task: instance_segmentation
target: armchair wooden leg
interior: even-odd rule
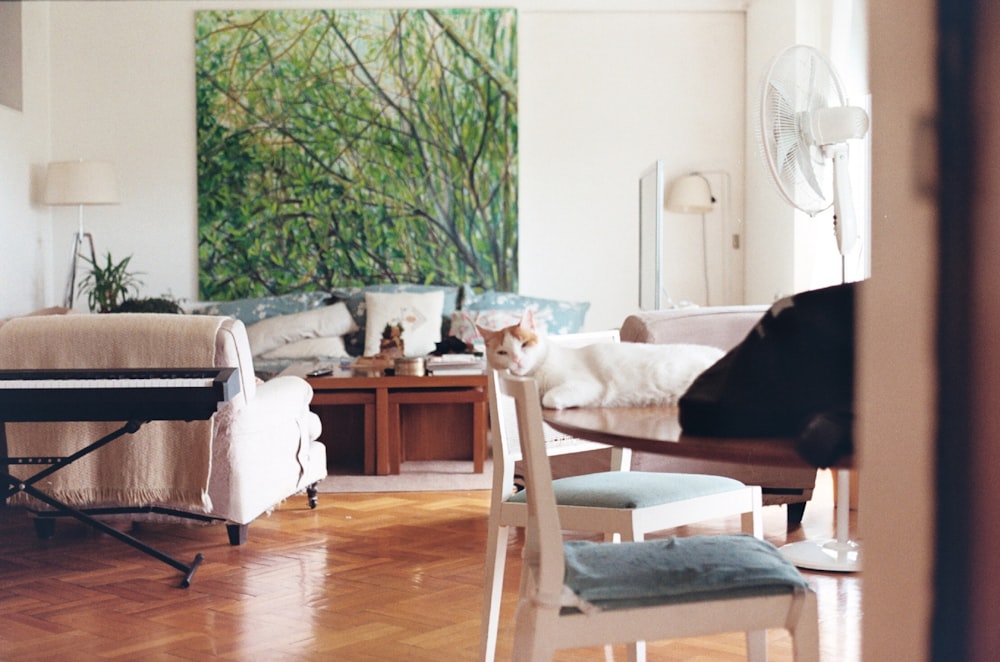
[[[244,545],[248,539],[248,524],[226,524],[230,544],[234,546]]]
[[[55,533],[55,518],[40,518],[36,517],[33,521],[37,538],[44,540],[51,539]]]
[[[789,529],[798,527],[802,521],[807,503],[805,500],[801,502],[789,503],[787,506],[787,511],[786,515],[787,519],[787,525]]]

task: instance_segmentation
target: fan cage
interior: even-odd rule
[[[822,53],[809,46],[797,45],[785,49],[774,58],[762,78],[757,133],[758,143],[773,182],[781,195],[790,204],[813,217],[833,205],[833,161],[821,147],[810,144],[801,125],[804,115],[812,110],[846,104],[843,88],[832,65]]]

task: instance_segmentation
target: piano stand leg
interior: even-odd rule
[[[203,554],[197,553],[187,571],[184,578],[181,583],[181,588],[188,588],[198,567],[200,566],[204,559]]]
[[[180,587],[185,589],[189,586],[195,572],[203,560],[203,555],[199,553],[189,566],[146,544],[141,541],[98,520],[50,496],[30,485],[24,485],[22,488],[25,492],[59,511],[107,534],[185,573],[185,575]]]

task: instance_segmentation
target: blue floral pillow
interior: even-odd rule
[[[536,321],[543,323],[548,333],[553,335],[579,332],[583,326],[590,302],[573,302],[523,296],[518,294],[488,290],[478,295],[466,288],[463,292],[462,310],[473,311],[522,310],[531,309],[535,316]]]
[[[227,316],[233,317],[242,321],[248,326],[256,322],[276,316],[296,313],[320,307],[328,302],[331,298],[331,293],[322,291],[303,292],[219,302],[213,302],[192,312],[197,314]]]
[[[458,308],[459,286],[430,285],[398,283],[382,284],[334,289],[331,293],[334,298],[345,303],[360,330],[345,337],[345,343],[348,353],[353,356],[362,356],[365,348],[365,332],[367,313],[365,297],[366,292],[409,293],[423,293],[437,291],[443,291],[442,330],[442,337],[446,336],[450,325],[451,313]]]

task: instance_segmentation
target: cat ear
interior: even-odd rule
[[[528,308],[529,309],[525,309],[522,315],[520,323],[520,328],[533,331],[535,330],[535,327],[532,309]]]
[[[476,325],[476,329],[482,337],[484,341],[488,343],[494,337],[499,333],[493,330],[488,329],[478,325]]]

